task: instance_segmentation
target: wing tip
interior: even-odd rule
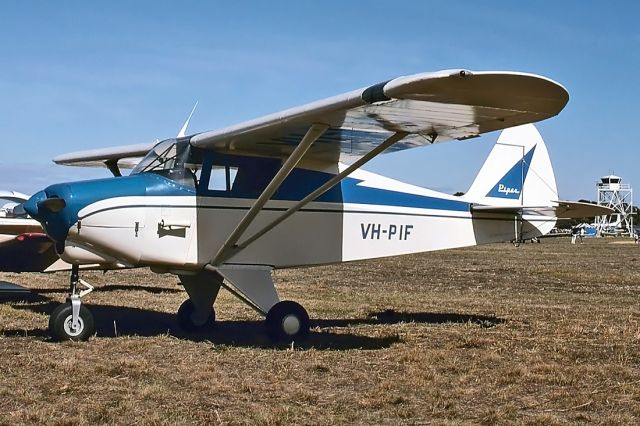
[[[422,73],[399,77],[388,82],[384,87],[384,94],[391,99],[409,99],[441,103],[469,105],[492,108],[503,108],[534,113],[540,116],[539,121],[559,114],[569,101],[569,94],[566,88],[559,83],[547,77],[530,73],[507,71],[472,71],[463,69]]]

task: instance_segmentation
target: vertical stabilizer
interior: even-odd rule
[[[478,204],[496,206],[549,206],[553,200],[558,200],[556,183],[554,173],[546,146],[540,134],[533,124],[528,124],[503,130],[494,147],[469,190],[464,197],[467,201]]]

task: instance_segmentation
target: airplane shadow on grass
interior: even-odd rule
[[[217,321],[214,327],[196,332],[185,332],[178,327],[174,314],[130,307],[87,304],[94,317],[97,336],[103,338],[123,336],[143,336],[147,337],[167,335],[182,339],[194,341],[207,341],[217,344],[242,347],[287,349],[291,346],[287,344],[275,344],[266,336],[264,323],[260,320]],[[371,313],[365,318],[347,319],[317,319],[311,321],[312,330],[305,341],[293,345],[299,349],[349,350],[354,349],[373,350],[387,348],[403,340],[396,334],[379,337],[372,337],[354,333],[330,332],[326,328],[347,328],[362,325],[372,325],[406,323],[442,324],[447,323],[470,323],[485,327],[491,327],[505,321],[495,317],[441,313],[400,313],[390,310]],[[36,299],[14,304],[10,302],[15,309],[24,309],[43,314],[50,314],[58,304],[45,296],[37,295]],[[4,330],[0,332],[4,336],[22,337],[26,335],[47,339],[49,332],[45,329],[33,329],[31,330]]]
[[[128,291],[140,291],[154,294],[173,293],[183,293],[183,289],[172,289],[163,287],[122,284],[106,284],[99,287],[99,292]],[[67,286],[63,288],[43,289],[34,290],[33,292],[40,295],[49,294],[67,294],[69,291]]]

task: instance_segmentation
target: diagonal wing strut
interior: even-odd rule
[[[228,256],[218,261],[221,263],[244,249],[299,210],[328,191],[353,172],[384,151],[392,145],[404,138],[409,133],[403,132],[396,132],[380,144],[352,164],[319,187],[293,206],[292,206],[277,218],[241,243],[229,247],[228,252]],[[217,261],[219,256],[216,256]]]
[[[263,207],[277,190],[289,174],[296,166],[310,147],[330,126],[316,123],[311,126],[305,135],[287,159],[280,169],[236,227],[219,250],[211,262],[212,266],[217,266],[221,264],[233,255],[233,249],[239,239],[250,225]]]

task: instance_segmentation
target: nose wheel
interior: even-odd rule
[[[91,313],[81,302],[81,298],[90,293],[94,289],[91,285],[79,278],[78,265],[72,265],[70,284],[70,294],[67,302],[56,307],[50,316],[49,321],[49,330],[50,334],[54,340],[59,341],[71,340],[76,341],[87,341],[95,332],[95,325],[93,317]],[[84,289],[77,291],[80,284]]]
[[[93,317],[91,313],[86,307],[81,305],[77,316],[76,323],[74,323],[73,307],[70,302],[58,306],[51,315],[49,321],[49,330],[51,335],[54,340],[59,341],[71,340],[76,341],[87,341],[95,331],[95,326]]]

